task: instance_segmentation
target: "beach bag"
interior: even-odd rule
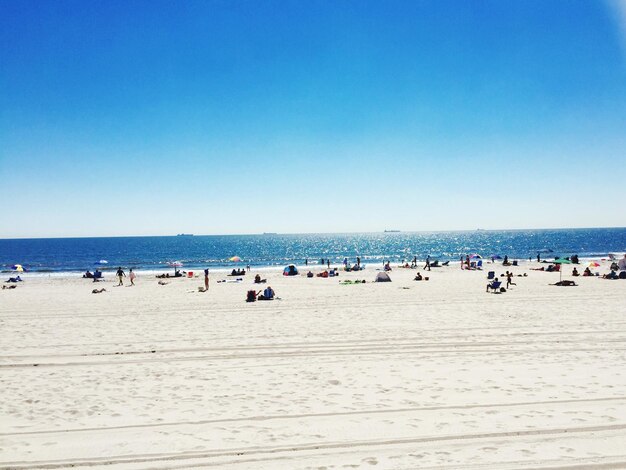
[[[254,290],[248,290],[247,293],[246,302],[254,302],[256,299],[256,291]]]

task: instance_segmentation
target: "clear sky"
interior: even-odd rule
[[[321,232],[626,226],[624,179],[626,172],[626,0],[588,1],[519,0],[515,1],[368,1],[362,0],[224,1],[52,1],[0,0],[0,179],[4,185],[0,237],[88,236],[284,232]]]

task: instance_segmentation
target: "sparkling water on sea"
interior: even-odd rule
[[[388,259],[393,262],[410,261],[415,256],[422,261],[428,254],[433,259],[457,261],[462,255],[477,253],[484,257],[508,255],[512,259],[535,258],[539,251],[544,259],[577,254],[581,257],[606,257],[608,253],[624,253],[626,249],[626,228],[487,231],[363,233],[337,234],[275,234],[253,235],[80,238],[32,239],[0,239],[0,270],[8,271],[13,264],[20,263],[30,272],[48,273],[53,272],[83,272],[87,269],[93,270],[99,260],[108,260],[107,264],[97,266],[101,269],[115,269],[119,266],[151,271],[167,269],[168,262],[181,261],[185,269],[216,268],[224,269],[247,264],[256,267],[284,266],[291,263],[302,265],[307,258],[310,266],[328,258],[333,264],[341,263],[346,256],[353,264],[358,255],[365,264],[378,264]],[[243,262],[235,263],[228,260],[234,256],[240,256]]]

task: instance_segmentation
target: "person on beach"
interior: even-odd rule
[[[258,300],[273,300],[275,295],[275,291],[269,286],[263,291],[263,294],[258,296]]]
[[[516,285],[516,284],[512,282],[512,278],[513,274],[512,272],[506,271],[507,285],[507,289],[508,289],[510,285]]]
[[[465,261],[466,269],[470,270],[470,260],[469,255],[466,255]]]
[[[572,272],[572,276],[577,277],[580,275],[576,268],[577,267],[574,267]]]
[[[126,277],[126,275],[122,269],[121,267],[118,267],[116,274],[119,280],[118,286],[122,286],[123,284],[123,277]]]
[[[327,268],[330,269],[330,261],[331,260],[327,259]]]
[[[540,262],[541,261],[540,257],[540,253],[537,253],[537,262]]]
[[[420,272],[417,272],[417,274],[414,279],[416,281],[421,281],[423,278]]]
[[[209,288],[209,269],[205,269],[204,272],[204,280],[205,292],[208,292]]]
[[[129,273],[129,277],[131,285],[131,286],[135,286],[134,281],[136,279],[136,275],[133,270],[134,269],[130,268]]]
[[[428,255],[426,261],[426,265],[425,263],[424,269],[429,271],[431,270],[430,259],[430,255]]]

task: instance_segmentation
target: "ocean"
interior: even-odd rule
[[[560,229],[487,231],[360,233],[336,234],[274,234],[252,235],[123,237],[91,238],[15,239],[0,239],[0,270],[9,272],[13,264],[21,264],[30,273],[45,273],[83,272],[88,269],[112,270],[119,266],[146,271],[167,271],[169,262],[180,261],[185,269],[230,269],[248,264],[258,268],[280,267],[290,264],[303,265],[307,259],[309,265],[319,264],[322,258],[338,265],[347,257],[352,264],[359,255],[363,264],[381,264],[385,259],[393,262],[410,261],[414,256],[423,261],[429,254],[432,259],[457,261],[463,255],[477,253],[486,258],[492,255],[507,256],[512,259],[536,258],[538,251],[544,259],[576,254],[583,258],[606,257],[608,253],[626,253],[626,228],[593,228],[589,229]],[[239,264],[228,260],[237,255],[243,260]]]

